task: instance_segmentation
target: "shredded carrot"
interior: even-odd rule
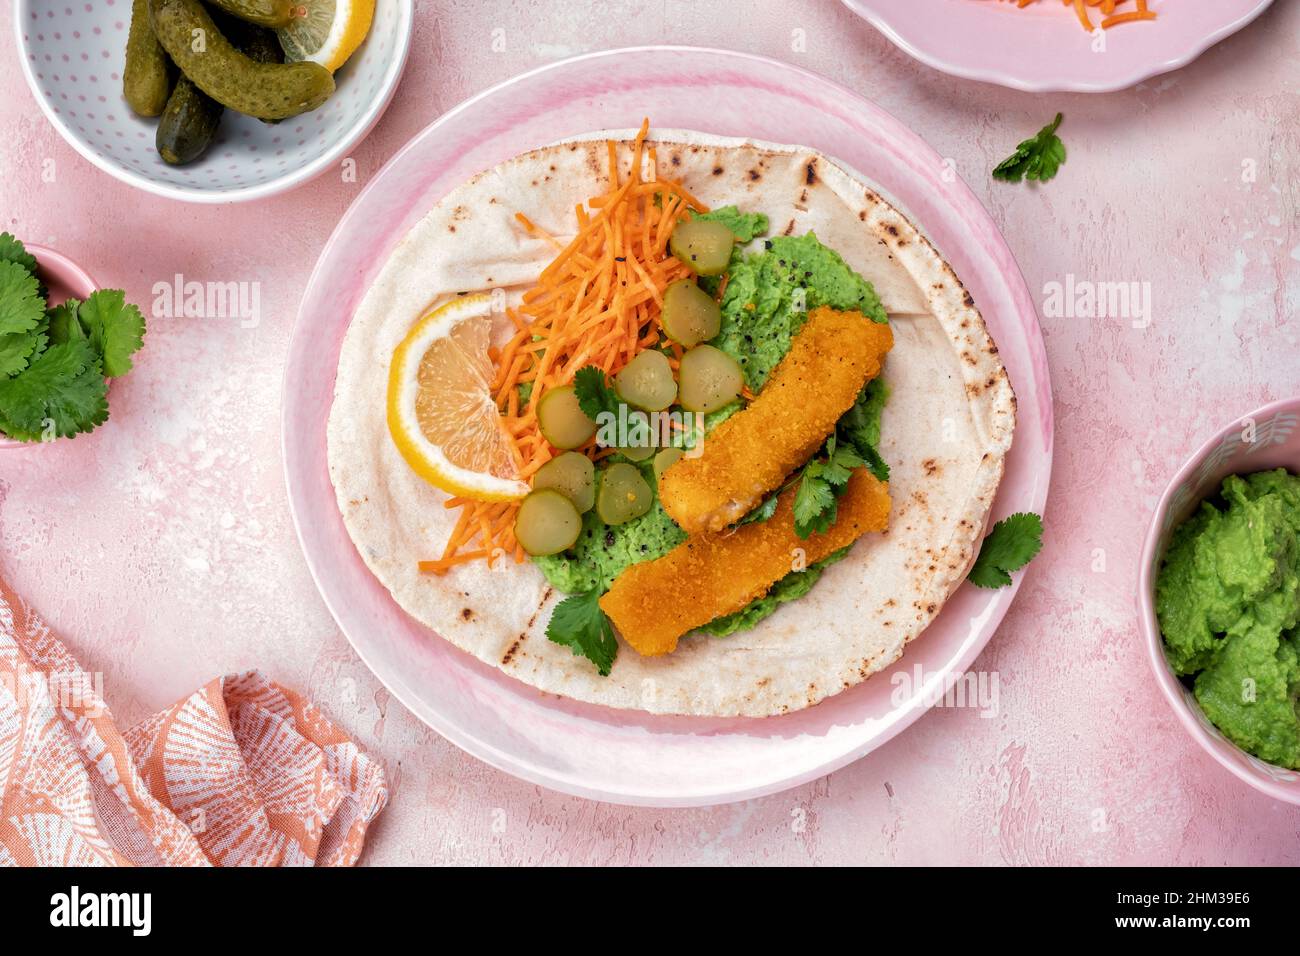
[[[1134,0],[1061,0],[1063,5],[1072,9],[1083,28],[1090,33],[1095,29],[1088,12],[1089,9],[1096,9],[1103,15],[1099,26],[1105,30],[1122,23],[1156,19],[1157,15],[1148,9],[1148,0],[1135,0],[1135,8],[1116,13],[1116,8]],[[1023,9],[1038,0],[1014,0],[1018,9]]]
[[[521,477],[526,480],[554,456],[552,448],[540,433],[535,407],[547,390],[570,384],[579,368],[592,363],[612,376],[642,350],[662,344],[660,316],[663,292],[669,283],[691,275],[686,266],[667,253],[668,239],[676,223],[708,209],[678,182],[659,175],[654,148],[645,146],[650,123],[645,120],[633,143],[626,179],[622,177],[617,143],[607,142],[607,190],[575,208],[576,236],[564,243],[517,211],[515,219],[527,234],[555,246],[557,253],[516,307],[507,310],[516,332],[494,355],[496,373],[490,387],[507,434],[512,438]],[[444,505],[461,511],[439,559],[418,562],[421,572],[442,573],[464,562],[510,556],[517,564],[526,557],[513,532],[518,503],[483,502],[453,496]],[[596,461],[613,452],[591,441],[581,451]],[[532,387],[525,401],[518,391],[524,383]],[[680,359],[680,347],[672,348],[675,359]]]

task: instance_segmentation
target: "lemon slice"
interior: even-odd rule
[[[294,6],[293,17],[288,26],[276,31],[288,62],[313,61],[335,72],[350,58],[369,32],[375,10],[375,0],[302,0]]]
[[[393,440],[407,463],[424,479],[448,493],[490,502],[524,498],[530,487],[520,479],[512,442],[505,430],[489,386],[494,372],[488,353],[492,325],[491,296],[479,295],[456,298],[422,318],[395,349],[390,366],[387,400],[387,420]]]

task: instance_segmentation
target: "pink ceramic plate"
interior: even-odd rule
[[[1191,691],[1174,674],[1167,662],[1154,602],[1155,581],[1173,530],[1198,507],[1201,501],[1215,494],[1228,475],[1283,468],[1300,475],[1300,397],[1269,404],[1226,425],[1193,455],[1177,473],[1162,496],[1145,539],[1139,572],[1138,603],[1139,621],[1156,682],[1186,730],[1220,764],[1251,786],[1279,800],[1300,805],[1300,774],[1268,763],[1242,751],[1209,722]]]
[[[351,206],[320,257],[301,307],[285,376],[283,442],[291,507],[307,561],[326,602],[361,657],[404,705],[454,743],[500,769],[551,788],[608,801],[654,805],[701,805],[758,796],[816,778],[868,753],[923,714],[927,698],[948,675],[965,669],[989,640],[1015,595],[1015,587],[993,592],[963,586],[894,670],[922,667],[927,681],[903,695],[886,672],[809,710],[764,720],[660,717],[576,703],[541,693],[475,660],[408,618],[365,567],[345,530],[326,471],[326,424],[341,338],[364,291],[396,243],[447,190],[481,170],[531,148],[593,130],[636,127],[647,114],[657,125],[812,146],[858,169],[885,189],[933,239],[972,293],[1001,349],[1019,400],[1019,427],[994,515],[1044,508],[1051,466],[1052,406],[1045,355],[1033,303],[1011,254],[986,211],[961,181],[946,182],[941,157],[898,121],[867,101],[815,74],[764,58],[724,51],[660,47],[598,52],[541,68],[484,92],[443,115],[399,152]]]
[[[1103,32],[1104,48],[1084,31],[1073,11],[1056,0],[1041,0],[1022,10],[1009,0],[843,0],[846,6],[871,23],[902,50],[931,67],[964,78],[986,81],[1030,92],[1068,91],[1101,92],[1123,89],[1158,74],[1184,66],[1214,44],[1252,22],[1273,0],[1206,0],[1190,3],[1173,0],[1149,0],[1148,8],[1158,14],[1157,21],[1122,24]],[[1101,19],[1095,10],[1089,10],[1094,29]]]

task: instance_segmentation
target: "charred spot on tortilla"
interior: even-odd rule
[[[807,185],[813,185],[817,182],[816,163],[816,159],[809,160],[805,167],[805,181]]]
[[[500,663],[504,666],[509,664],[518,650],[520,646],[527,637],[527,633],[521,633],[517,639],[512,643],[503,656]]]

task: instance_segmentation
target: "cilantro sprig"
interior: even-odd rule
[[[570,648],[575,655],[587,658],[594,664],[601,676],[608,676],[618,652],[618,646],[612,624],[598,603],[602,593],[598,587],[588,591],[570,595],[556,605],[546,629],[546,636],[550,641]]]
[[[842,415],[835,430],[840,442],[851,446],[859,455],[876,478],[883,482],[889,481],[890,472],[889,467],[878,450],[881,439],[881,418],[891,390],[882,377],[876,377],[865,385],[854,405]]]
[[[983,588],[996,589],[1012,584],[1011,573],[1024,567],[1038,554],[1042,546],[1043,524],[1039,515],[1027,512],[1014,514],[996,523],[984,540],[979,554],[967,577],[972,584]]]
[[[118,377],[129,372],[132,367],[131,355],[142,346],[146,323],[138,308],[126,302],[123,290],[98,290],[77,308],[80,323],[98,352],[102,356],[104,373],[109,377]]]
[[[604,371],[593,365],[583,367],[577,371],[574,381],[575,396],[583,413],[593,421],[597,421],[602,413],[617,415],[621,401],[612,387],[608,385]]]
[[[814,533],[823,533],[833,525],[838,515],[838,501],[855,469],[865,467],[880,481],[889,481],[889,467],[878,450],[881,430],[881,415],[889,396],[889,388],[882,378],[877,377],[865,385],[856,402],[840,419],[819,455],[810,461],[776,492],[769,496],[739,521],[737,525],[768,520],[775,512],[779,495],[790,488],[797,486],[793,503],[794,527],[797,535],[805,539]]]
[[[136,306],[126,303],[122,290],[96,290],[84,301],[73,299],[49,308],[37,272],[37,260],[10,233],[0,233],[0,433],[24,441],[39,441],[91,431],[108,418],[106,378],[121,376],[132,368],[132,354],[142,346],[146,320]]]
[[[991,175],[996,179],[1018,183],[1025,179],[1046,182],[1055,176],[1059,168],[1066,160],[1066,148],[1056,133],[1063,119],[1063,114],[1057,113],[1054,120],[1029,139],[1022,141],[1013,153],[994,168]]]
[[[836,521],[838,510],[838,499],[846,489],[853,470],[867,464],[853,447],[839,444],[833,433],[827,440],[825,447],[825,457],[812,460],[801,469],[793,503],[794,529],[798,536],[805,539],[814,533],[823,533]]]

